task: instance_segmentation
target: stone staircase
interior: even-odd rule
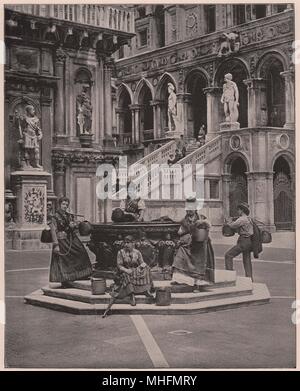
[[[252,305],[264,304],[270,302],[270,294],[265,284],[252,283],[251,279],[244,277],[237,277],[235,272],[223,270],[211,270],[209,281],[198,292],[194,292],[192,287],[184,285],[171,285],[169,280],[163,280],[163,273],[159,279],[159,272],[154,273],[154,285],[155,289],[170,287],[171,291],[171,304],[168,306],[159,306],[154,303],[149,303],[149,299],[141,295],[136,295],[136,307],[131,306],[126,299],[120,300],[114,304],[111,313],[116,314],[150,314],[157,315],[194,314]],[[68,313],[83,315],[102,315],[108,304],[110,297],[108,291],[102,295],[93,295],[91,292],[91,283],[88,279],[71,283],[69,288],[55,288],[47,286],[32,293],[24,298],[25,303]],[[113,282],[111,280],[107,280],[107,287]]]

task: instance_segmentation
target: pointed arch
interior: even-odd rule
[[[133,104],[138,104],[140,98],[140,94],[142,90],[145,85],[150,89],[152,99],[153,101],[154,93],[154,88],[152,84],[146,78],[142,78],[138,83],[134,92],[133,99]]]
[[[208,87],[209,81],[209,77],[207,73],[200,68],[195,68],[190,70],[186,76],[184,84],[185,98],[187,102],[188,111],[187,122],[187,130],[188,134],[193,135],[194,139],[198,137],[200,128],[204,125],[207,130],[207,100],[204,91],[205,88]]]
[[[286,106],[285,97],[286,93],[285,86],[285,82],[281,75],[281,73],[288,69],[288,64],[283,54],[277,50],[266,52],[259,60],[257,70],[258,77],[266,80],[266,90],[267,110],[268,120],[267,125],[274,127],[283,127],[286,121]]]
[[[239,115],[238,122],[240,123],[240,127],[243,128],[248,126],[248,94],[247,87],[243,81],[250,78],[250,73],[248,65],[245,61],[237,57],[226,60],[222,62],[217,69],[214,79],[214,86],[218,87],[222,87],[224,83],[224,74],[231,73],[233,77],[233,80],[237,85],[239,92],[239,109],[238,107]],[[225,115],[223,118],[225,119]]]
[[[277,60],[278,61],[282,64],[283,70],[284,71],[288,70],[288,60],[285,54],[281,51],[277,49],[278,50],[272,50],[265,53],[259,58],[257,65],[257,69],[256,71],[257,77],[264,78],[266,77],[266,73],[270,67],[273,62]]]
[[[117,98],[117,103],[119,107],[119,104],[121,97],[124,92],[128,93],[130,100],[130,104],[134,103],[133,102],[133,93],[131,89],[126,83],[122,83],[122,84],[118,86],[116,98]]]
[[[166,72],[160,77],[160,78],[157,85],[155,95],[155,100],[161,100],[164,98],[164,94],[163,91],[169,82],[173,84],[175,88],[175,93],[177,90],[177,84],[174,78],[170,73]]]

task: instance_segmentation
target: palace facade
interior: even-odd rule
[[[120,48],[116,62],[116,96],[114,104],[116,114],[114,128],[120,144],[138,159],[145,155],[145,150],[150,155],[139,161],[145,164],[166,162],[166,155],[161,147],[156,151],[157,146],[171,140],[168,125],[168,83],[174,85],[177,98],[178,131],[190,142],[198,135],[200,127],[204,124],[207,130],[205,146],[195,150],[191,145],[188,149],[191,153],[179,163],[203,163],[205,167],[205,208],[215,227],[220,226],[224,216],[236,214],[236,203],[242,200],[249,202],[253,215],[272,229],[293,229],[295,224],[294,207],[295,140],[293,43],[294,37],[294,10],[290,4],[242,5],[183,5],[135,5],[135,36],[129,44]],[[226,73],[231,73],[239,91],[239,129],[224,130],[221,125],[225,120],[223,106],[220,100],[224,78]],[[153,218],[165,213],[179,218],[178,211],[183,204],[178,201],[166,202],[152,200],[148,204]],[[166,148],[172,150],[170,141]]]

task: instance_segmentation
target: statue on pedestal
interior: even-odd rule
[[[25,108],[25,115],[20,114],[16,109],[14,117],[14,123],[19,133],[19,138],[18,142],[20,147],[20,163],[21,169],[25,170],[32,169],[42,169],[42,166],[38,163],[40,163],[40,147],[39,143],[43,136],[40,124],[40,121],[35,112],[35,108],[31,105],[27,105]]]
[[[232,81],[232,74],[229,73],[224,76],[223,93],[221,99],[221,103],[225,104],[224,105],[224,110],[226,121],[226,122],[235,123],[237,122],[239,114],[238,110],[239,102],[239,93],[238,88],[235,82]]]
[[[168,83],[168,91],[169,95],[168,100],[168,127],[169,131],[175,131],[176,129],[177,109],[177,99],[176,95],[174,91],[175,89],[173,84],[172,83]]]
[[[88,91],[89,87],[87,86],[83,86],[82,88],[82,92],[78,95],[76,100],[77,106],[77,122],[79,126],[80,135],[81,134],[91,134],[92,132],[92,111],[93,109]]]

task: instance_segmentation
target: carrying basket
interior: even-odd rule
[[[272,241],[272,236],[270,232],[263,230],[261,232],[261,239],[262,243],[267,244],[267,243],[271,243]]]
[[[42,243],[52,243],[53,241],[51,230],[50,228],[46,228],[42,231],[41,236],[41,238],[40,239]]]

